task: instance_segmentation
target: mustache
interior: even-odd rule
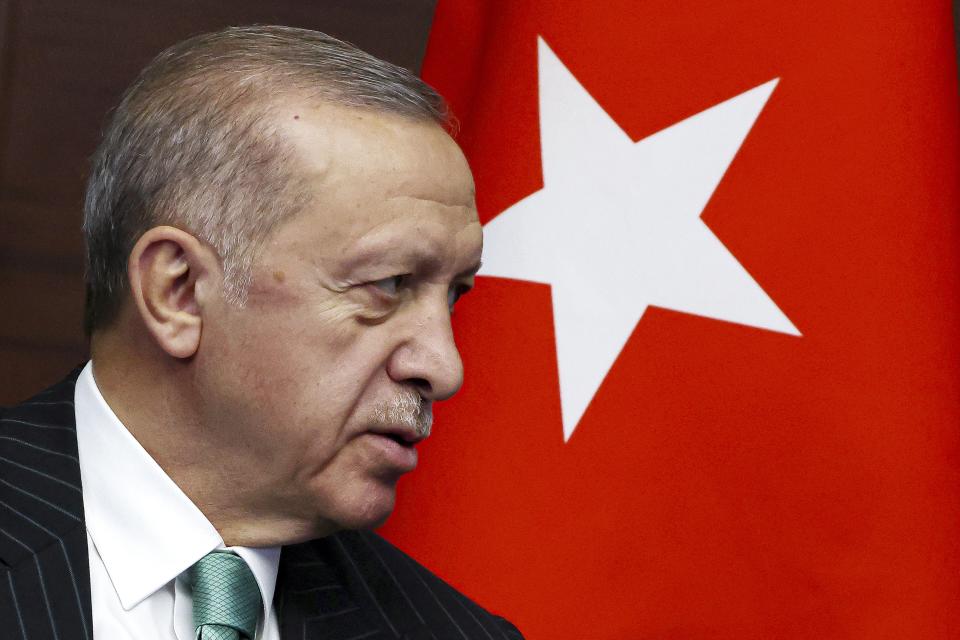
[[[400,392],[391,400],[383,402],[374,407],[373,412],[375,422],[380,425],[387,426],[400,424],[414,429],[418,435],[425,438],[430,435],[433,421],[432,403],[426,400],[417,392],[410,390],[405,390]]]

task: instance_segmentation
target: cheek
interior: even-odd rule
[[[213,326],[210,338],[206,345],[222,371],[224,384],[236,384],[240,401],[266,418],[292,422],[297,432],[320,428],[336,431],[355,413],[374,402],[383,400],[386,393],[380,387],[390,385],[385,369],[397,333],[390,320],[372,325],[362,318],[362,305],[355,304],[347,294],[315,303],[280,301],[260,298],[218,326]]]
[[[252,390],[257,400],[274,407],[271,413],[279,414],[305,430],[323,428],[325,432],[338,431],[349,418],[377,398],[377,388],[385,378],[387,352],[384,348],[384,342],[369,334],[371,329],[351,320],[347,323],[322,322],[306,329],[297,323],[277,326],[246,347],[243,357],[249,364],[250,377],[243,386]]]
[[[236,327],[229,350],[256,369],[264,373],[277,382],[295,380],[308,384],[322,380],[324,370],[342,361],[358,337],[358,327],[341,308],[327,305],[310,307],[302,305],[282,306],[275,308],[256,308],[249,311],[252,318]]]

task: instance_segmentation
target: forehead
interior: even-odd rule
[[[304,188],[310,191],[310,200],[302,222],[316,232],[314,239],[323,238],[322,246],[315,247],[315,255],[332,257],[350,247],[358,259],[364,254],[393,250],[399,234],[404,234],[404,247],[417,253],[437,255],[454,251],[478,253],[480,233],[474,201],[474,185],[468,165],[459,148],[442,128],[435,123],[414,121],[404,117],[364,110],[333,106],[308,108],[289,107],[281,116],[281,129],[294,146]],[[304,242],[313,234],[302,228]]]
[[[371,195],[379,197],[403,196],[427,198],[451,205],[469,206],[473,204],[474,188],[471,174],[460,149],[438,124],[375,111],[331,105],[306,109],[289,108],[281,116],[281,129],[295,147],[302,168],[310,178],[323,180],[328,191],[358,186]],[[359,180],[364,181],[362,185],[352,184]]]

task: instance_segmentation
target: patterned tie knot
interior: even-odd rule
[[[189,577],[193,592],[193,616],[197,640],[234,640],[254,638],[257,619],[262,607],[262,598],[253,573],[242,558],[229,552],[215,551],[206,555],[190,568]]]

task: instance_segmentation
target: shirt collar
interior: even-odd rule
[[[171,581],[212,550],[225,547],[221,536],[201,512],[122,424],[101,395],[94,378],[92,362],[88,362],[78,378],[75,394],[76,424],[86,526],[124,609],[128,611]],[[263,597],[265,621],[269,615],[276,584],[280,547],[259,548],[229,547],[250,565]]]

